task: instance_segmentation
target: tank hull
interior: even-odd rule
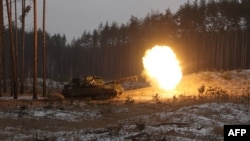
[[[100,99],[109,99],[114,97],[117,96],[117,92],[113,89],[99,88],[74,88],[69,90],[65,90],[61,93],[65,96],[63,97],[70,98],[83,98]]]

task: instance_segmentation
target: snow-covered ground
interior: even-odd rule
[[[85,141],[94,140],[131,140],[135,139],[144,140],[164,140],[162,139],[171,140],[223,140],[223,125],[234,124],[250,124],[250,114],[249,105],[231,103],[229,102],[210,102],[208,103],[186,106],[175,109],[168,108],[160,112],[123,118],[103,127],[93,128],[75,128],[64,129],[61,125],[54,129],[50,129],[49,120],[74,123],[84,124],[86,122],[108,118],[106,114],[99,109],[94,110],[90,110],[87,108],[79,111],[60,109],[55,108],[51,109],[40,108],[19,110],[0,112],[0,120],[11,118],[11,121],[19,120],[25,122],[23,125],[12,126],[8,126],[8,123],[0,123],[2,124],[6,124],[6,126],[1,126],[0,134],[4,140],[18,140],[47,139],[60,141],[65,140],[87,140]],[[44,123],[44,127],[38,128],[27,128],[31,125],[26,125],[30,119]],[[113,114],[120,114],[126,112],[130,112],[130,108],[123,108],[119,107],[111,109]],[[165,105],[157,104],[160,106],[167,106]]]
[[[30,140],[81,141],[111,141],[124,140],[128,141],[137,140],[160,140],[175,141],[218,140],[223,140],[223,126],[230,124],[245,124],[250,125],[250,88],[250,70],[242,70],[240,71],[216,72],[203,72],[186,75],[175,91],[168,92],[167,95],[171,93],[170,99],[164,99],[164,94],[150,87],[134,90],[130,90],[126,92],[117,99],[104,102],[94,102],[86,100],[75,100],[51,101],[47,100],[42,104],[43,99],[39,99],[37,103],[28,97],[22,97],[17,102],[6,97],[0,98],[0,103],[6,103],[4,109],[2,104],[0,109],[0,140]],[[199,90],[203,85],[205,86],[202,95],[210,94],[211,89],[216,87],[215,92],[226,94],[230,97],[225,99],[216,96],[199,99]],[[6,101],[13,102],[17,104],[8,104]],[[160,97],[154,97],[156,92]],[[136,87],[134,82],[132,88]],[[147,95],[148,99],[142,97]],[[189,98],[183,96],[193,96]],[[131,87],[127,84],[128,89]]]

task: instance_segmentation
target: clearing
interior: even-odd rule
[[[31,141],[35,140],[58,141],[66,141],[124,140],[179,140],[187,141],[200,140],[223,140],[223,125],[228,124],[250,124],[250,70],[234,70],[236,71],[218,72],[202,72],[191,74],[184,76],[181,82],[175,90],[166,92],[160,90],[152,87],[146,87],[137,89],[127,90],[121,95],[113,99],[102,101],[94,101],[87,99],[74,99],[52,100],[44,98],[40,98],[33,101],[31,96],[19,96],[19,100],[13,100],[12,97],[5,96],[0,98],[0,140],[6,140]],[[126,84],[126,89],[134,88],[137,84],[135,82]]]

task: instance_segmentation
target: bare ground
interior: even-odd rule
[[[184,78],[175,91],[166,92],[150,87],[126,91],[121,95],[113,99],[101,101],[95,101],[88,99],[70,99],[54,100],[40,97],[36,100],[32,100],[31,95],[25,95],[19,96],[19,100],[14,100],[6,96],[0,99],[0,140],[95,140],[189,140],[223,140],[223,124],[250,124],[249,79],[248,73],[241,73],[235,77],[235,72],[230,74],[218,73],[214,77],[215,73],[193,74]],[[227,97],[220,97],[212,95],[199,95],[198,89],[204,84],[207,89],[211,90],[211,86],[219,86],[222,90],[226,90]],[[215,91],[222,93],[219,88]]]

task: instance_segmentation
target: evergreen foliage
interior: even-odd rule
[[[142,58],[146,49],[148,49],[155,45],[168,45],[172,47],[180,61],[184,73],[188,73],[203,70],[208,70],[219,69],[223,70],[242,69],[249,69],[250,67],[250,40],[250,0],[201,0],[197,0],[192,3],[188,2],[181,6],[177,12],[173,14],[168,8],[164,13],[152,12],[142,19],[132,16],[127,23],[119,25],[115,22],[111,23],[106,22],[105,24],[101,23],[98,28],[92,31],[84,31],[81,37],[73,39],[70,43],[67,43],[66,36],[58,34],[52,35],[47,33],[46,37],[47,55],[47,78],[62,80],[68,80],[75,77],[90,75],[97,75],[109,79],[114,79],[127,76],[140,74],[142,71]],[[25,67],[26,77],[31,77],[32,69],[33,32],[26,32],[25,39]],[[38,30],[38,77],[42,77],[42,31]],[[4,41],[6,48],[5,53],[7,58],[6,61],[10,63],[9,50],[8,32],[6,28]],[[19,45],[22,37],[18,35]],[[17,33],[21,35],[21,28]]]

